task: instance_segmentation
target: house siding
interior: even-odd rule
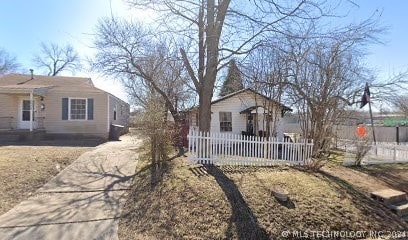
[[[90,78],[86,78],[55,76],[48,76],[17,74],[9,74],[0,77],[0,130],[4,124],[4,129],[14,129],[18,128],[19,119],[21,118],[20,105],[22,97],[29,98],[29,91],[33,92],[35,101],[34,120],[39,120],[33,123],[33,128],[40,128],[45,130],[47,134],[56,135],[70,135],[93,136],[105,138],[109,137],[109,127],[111,123],[128,126],[129,109],[129,104],[94,86]],[[71,120],[65,116],[63,121],[63,115],[66,115],[67,107],[63,108],[62,104],[63,99],[78,98],[87,99],[87,109],[92,111],[88,111],[87,120]],[[113,113],[114,105],[117,105],[117,119],[113,121]],[[42,103],[46,109],[41,109]],[[26,123],[22,127],[27,128]],[[10,127],[10,122],[14,123]]]
[[[220,132],[219,112],[232,112],[232,134],[240,134],[244,131],[246,131],[246,114],[240,114],[240,112],[252,106],[259,105],[263,105],[265,100],[261,97],[256,97],[256,95],[250,92],[244,92],[221,101],[215,103],[211,105],[211,132]],[[258,126],[257,130],[265,130],[263,125],[264,121],[263,114],[259,114],[258,121]],[[280,115],[278,115],[278,122],[280,118]]]
[[[109,125],[111,124],[115,124],[124,126],[127,128],[129,124],[129,117],[130,113],[129,104],[112,95],[109,94],[108,99],[109,97]],[[116,107],[116,121],[114,118],[114,113]]]
[[[18,110],[18,99],[16,95],[2,94],[0,94],[0,129],[6,129],[10,128],[10,127],[14,129],[17,128]],[[9,117],[13,117],[10,120]]]
[[[107,138],[109,133],[106,127],[107,111],[107,100],[108,94],[101,91],[87,91],[85,89],[81,91],[69,90],[71,91],[61,90],[50,91],[44,99],[43,103],[45,104],[44,119],[44,126],[47,133],[54,134],[75,134]],[[93,110],[93,120],[62,120],[62,98],[92,98],[94,103]]]

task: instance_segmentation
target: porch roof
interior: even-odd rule
[[[34,95],[45,96],[48,92],[49,89],[53,87],[54,86],[44,85],[7,85],[5,86],[0,86],[0,93],[7,94],[28,94],[33,93]]]
[[[267,112],[271,113],[272,112],[262,106],[258,105],[259,106],[252,106],[245,109],[240,112],[240,114],[255,113],[267,113]]]

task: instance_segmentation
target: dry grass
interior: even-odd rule
[[[0,146],[0,214],[4,213],[20,202],[25,199],[57,173],[79,157],[83,153],[92,149],[89,147],[74,147],[52,146]]]
[[[392,188],[403,191],[408,192],[408,164],[387,164],[365,165],[359,166],[361,167],[353,166],[347,167],[343,166],[344,152],[338,151],[333,151],[327,163],[322,170],[330,174],[346,181],[358,188],[367,193],[383,188]]]
[[[125,208],[125,217],[121,220],[119,228],[119,239],[277,239],[281,239],[282,231],[358,230],[358,231],[407,229],[408,225],[392,214],[386,209],[341,179],[322,173],[309,173],[289,167],[260,168],[252,167],[208,167],[187,164],[183,159],[177,159],[168,163],[167,169],[161,182],[152,188],[150,181],[150,169],[145,163],[138,166],[134,187],[130,195]],[[274,186],[280,186],[290,191],[290,202],[283,203],[274,198],[271,191]]]
[[[403,191],[408,192],[408,164],[383,164],[381,165],[374,165],[364,166],[360,168],[355,168],[386,183],[392,187]]]

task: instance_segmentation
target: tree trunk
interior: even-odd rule
[[[211,88],[206,87],[202,89],[199,94],[199,130],[204,132],[208,132],[210,131],[211,123],[211,101],[213,93],[212,92]]]

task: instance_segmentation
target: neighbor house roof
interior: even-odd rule
[[[8,85],[4,86],[0,86],[0,93],[30,93],[32,92],[34,94],[44,96],[48,91],[48,89],[52,88],[52,86],[42,85]]]
[[[211,104],[214,104],[225,100],[242,93],[246,92],[250,92],[256,94],[261,97],[269,101],[271,101],[281,106],[283,111],[292,111],[292,109],[280,103],[275,100],[264,95],[250,88],[247,88],[240,90],[227,95],[211,102]]]
[[[81,90],[85,89],[92,92],[105,92],[99,89],[94,86],[92,81],[90,78],[76,77],[52,76],[46,76],[26,74],[8,74],[0,77],[0,88],[2,93],[25,92],[37,89],[48,89],[53,88],[57,89],[61,91],[74,91],[79,89]]]

